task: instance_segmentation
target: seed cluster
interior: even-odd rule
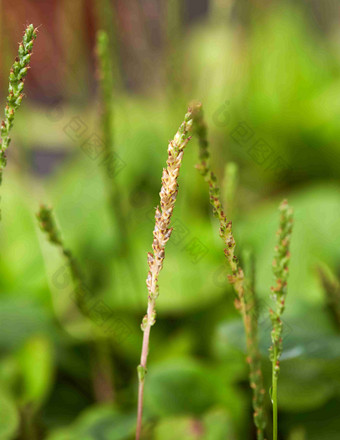
[[[163,265],[165,254],[165,246],[171,235],[173,228],[170,228],[170,223],[178,191],[178,178],[185,147],[190,139],[188,133],[192,125],[192,114],[190,108],[183,122],[173,140],[169,142],[168,151],[167,168],[163,169],[162,180],[162,185],[160,193],[160,207],[157,207],[155,214],[155,226],[153,232],[153,241],[152,246],[153,252],[148,252],[148,260],[149,270],[146,282],[149,294],[149,301],[155,301],[158,295],[158,277]],[[147,325],[153,325],[155,322],[155,310],[151,316],[146,315],[143,320],[142,329],[144,330]]]
[[[0,163],[0,183],[1,185],[3,169],[6,167],[6,156],[5,152],[10,143],[9,133],[13,125],[15,114],[19,107],[23,98],[24,80],[28,70],[34,41],[37,35],[37,29],[31,24],[26,29],[24,34],[22,43],[20,43],[17,57],[10,71],[9,80],[9,84],[7,100],[7,104],[5,110],[5,118],[1,123]]]
[[[278,243],[275,249],[275,254],[273,262],[273,270],[276,281],[276,286],[271,288],[272,298],[275,302],[275,310],[270,309],[270,315],[272,323],[272,328],[271,337],[273,346],[270,349],[270,359],[274,364],[274,373],[277,377],[279,373],[279,359],[282,353],[282,325],[281,316],[284,310],[287,291],[287,283],[289,271],[288,266],[290,258],[290,254],[289,250],[293,225],[293,210],[288,204],[287,200],[284,200],[280,206],[280,225],[277,233],[278,237]]]
[[[38,213],[37,214],[37,218],[39,222],[39,225],[42,231],[46,233],[50,242],[58,246],[62,246],[62,242],[61,240],[60,233],[57,228],[53,216],[52,209],[42,204]]]
[[[242,268],[239,267],[237,258],[234,252],[236,244],[232,232],[232,222],[227,220],[220,198],[220,192],[216,177],[210,167],[210,154],[208,148],[207,131],[207,127],[203,118],[202,104],[198,103],[194,107],[194,129],[199,141],[199,156],[200,162],[196,167],[209,186],[209,192],[210,202],[213,208],[214,216],[219,219],[220,227],[220,235],[226,246],[224,252],[230,266],[232,274],[228,277],[230,282],[234,287],[238,294],[238,298],[236,301],[236,305],[239,310],[244,297],[244,291],[243,282],[244,276]]]

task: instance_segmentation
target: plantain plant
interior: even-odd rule
[[[143,401],[151,327],[156,323],[156,302],[159,292],[158,278],[164,263],[166,245],[172,234],[171,220],[178,192],[178,179],[185,149],[190,139],[190,130],[197,136],[199,145],[199,161],[197,168],[209,187],[209,196],[214,215],[219,221],[219,232],[224,244],[224,252],[227,264],[231,272],[228,278],[236,294],[235,305],[242,317],[246,337],[247,359],[249,366],[249,382],[252,390],[253,418],[256,429],[257,440],[264,440],[266,427],[265,404],[265,393],[258,339],[257,300],[255,289],[254,257],[251,253],[243,252],[243,268],[239,262],[235,252],[236,242],[233,234],[232,223],[229,219],[230,212],[234,213],[234,187],[237,181],[237,169],[233,163],[226,166],[227,184],[225,192],[228,211],[228,217],[222,203],[217,179],[211,168],[207,130],[201,104],[194,104],[189,109],[173,140],[168,144],[168,158],[162,176],[162,185],[160,193],[160,207],[156,208],[153,235],[152,250],[147,256],[149,270],[146,281],[148,293],[147,312],[142,321],[141,327],[143,335],[140,364],[137,368],[138,374],[138,396],[136,440],[140,440],[142,433]],[[290,256],[290,246],[293,224],[293,211],[285,199],[280,206],[280,222],[273,266],[275,286],[271,288],[271,296],[274,304],[270,312],[272,327],[271,335],[270,360],[272,364],[272,378],[271,397],[273,408],[273,440],[278,440],[278,381],[282,351],[282,315],[284,311],[287,293],[288,271]],[[19,46],[18,55],[10,71],[8,93],[4,119],[1,124],[0,135],[0,185],[7,162],[6,153],[11,141],[10,136],[16,113],[22,103],[25,77],[28,71],[34,42],[37,36],[37,29],[31,24],[26,29],[22,41]],[[108,38],[106,32],[98,32],[97,51],[99,66],[99,80],[102,107],[101,120],[102,133],[107,156],[114,154],[112,93],[113,85]],[[75,284],[80,290],[83,284],[83,275],[71,251],[65,246],[58,229],[51,209],[43,205],[37,215],[40,227],[52,244],[58,247],[66,260]],[[105,176],[112,213],[120,232],[120,255],[127,255],[129,244],[119,188],[112,181],[108,164]],[[320,271],[320,276],[333,304],[339,321],[339,286],[330,282],[324,273]],[[110,362],[106,371],[111,369]],[[112,386],[110,377],[107,382]],[[81,301],[78,305],[82,308]]]
[[[273,262],[273,270],[275,277],[276,285],[271,288],[271,295],[274,302],[274,306],[270,311],[270,316],[272,324],[272,330],[271,335],[272,345],[270,348],[270,358],[272,365],[272,382],[271,397],[273,408],[273,440],[277,440],[278,436],[278,397],[277,388],[280,369],[280,357],[282,353],[282,336],[283,326],[281,318],[284,311],[287,292],[287,283],[289,270],[288,267],[290,258],[290,254],[289,250],[293,225],[293,211],[286,199],[280,204],[280,225],[277,233],[278,237],[278,242],[275,248],[275,256]]]
[[[65,259],[66,263],[70,270],[74,285],[78,288],[82,285],[83,281],[83,277],[78,263],[74,257],[72,253],[65,245],[61,237],[61,234],[56,225],[56,222],[53,213],[52,208],[50,208],[45,205],[41,205],[38,214],[37,212],[37,217],[40,229],[45,233],[47,237],[49,242],[59,248]]]
[[[160,207],[156,207],[152,248],[153,252],[149,252],[147,258],[149,269],[146,282],[148,291],[148,301],[147,312],[142,321],[143,338],[140,363],[137,369],[139,382],[138,393],[136,440],[140,440],[142,433],[143,401],[151,327],[156,323],[156,301],[159,291],[158,279],[164,263],[166,245],[172,233],[171,220],[178,192],[178,179],[185,148],[191,137],[188,132],[192,131],[198,137],[199,147],[199,161],[197,168],[208,184],[210,201],[220,225],[220,234],[225,246],[224,253],[231,272],[228,278],[236,293],[235,305],[242,317],[246,337],[247,359],[249,366],[249,382],[252,390],[253,418],[256,429],[257,440],[265,440],[266,419],[265,410],[265,396],[261,360],[258,344],[258,328],[257,299],[255,291],[255,281],[254,258],[252,252],[243,252],[243,270],[235,254],[236,243],[232,229],[232,222],[228,220],[222,205],[219,188],[215,174],[211,170],[207,136],[207,129],[203,116],[201,104],[194,104],[188,111],[183,122],[168,147],[167,167],[163,169],[160,197]],[[273,269],[277,284],[272,289],[272,297],[276,305],[270,312],[273,328],[271,333],[272,343],[270,350],[270,359],[272,363],[272,382],[271,395],[273,406],[273,440],[277,440],[278,430],[277,403],[277,387],[279,371],[279,362],[282,351],[282,323],[281,318],[284,308],[287,291],[288,265],[290,256],[289,251],[293,220],[292,210],[285,200],[280,207],[281,216]],[[72,254],[64,245],[50,209],[42,205],[38,214],[38,218],[41,229],[46,233],[50,242],[59,248],[66,259],[75,284],[82,286],[82,277],[79,267]],[[228,179],[234,186],[236,181],[234,165]],[[227,200],[232,201],[234,189],[227,188]]]
[[[236,293],[235,305],[242,317],[246,336],[247,360],[249,367],[249,381],[253,396],[253,418],[256,429],[257,440],[265,440],[266,419],[265,410],[265,392],[258,338],[258,324],[257,301],[255,290],[255,281],[254,258],[252,252],[243,252],[244,271],[235,254],[236,243],[232,229],[232,222],[228,220],[223,208],[216,176],[211,170],[207,134],[207,127],[204,120],[201,103],[196,103],[190,107],[184,121],[174,139],[169,145],[167,167],[163,172],[160,196],[161,200],[161,208],[156,208],[153,248],[153,253],[148,254],[149,273],[146,281],[149,293],[147,313],[142,321],[143,339],[141,359],[138,369],[139,383],[136,440],[140,439],[142,428],[143,400],[145,377],[147,370],[147,360],[151,327],[155,324],[156,318],[155,304],[158,293],[158,277],[163,265],[165,254],[165,246],[170,237],[172,230],[170,223],[178,189],[178,177],[184,149],[189,139],[188,133],[191,129],[198,139],[199,147],[199,161],[197,168],[209,186],[209,196],[215,217],[219,220],[220,228],[220,234],[225,246],[224,253],[231,272],[228,278]],[[275,249],[275,258],[273,264],[274,272],[276,279],[276,286],[272,288],[272,296],[276,305],[275,310],[270,311],[273,326],[272,335],[272,346],[270,350],[270,357],[273,366],[271,394],[273,405],[273,440],[277,440],[277,384],[279,369],[279,361],[282,350],[282,323],[280,317],[283,312],[287,288],[287,284],[290,240],[292,231],[292,211],[286,200],[280,206],[281,215],[278,244]],[[228,168],[228,180],[232,182],[232,187],[226,188],[227,200],[232,204],[237,171],[234,165]]]
[[[185,116],[184,121],[179,128],[174,138],[168,145],[168,152],[167,167],[163,169],[162,180],[162,185],[160,193],[160,207],[157,207],[155,214],[155,226],[153,232],[153,241],[152,246],[153,252],[149,252],[147,258],[149,269],[146,282],[148,291],[148,300],[147,313],[143,318],[141,326],[143,333],[143,339],[140,364],[137,369],[139,382],[137,419],[136,440],[140,439],[142,428],[143,400],[145,377],[147,370],[147,360],[149,348],[149,343],[151,327],[155,324],[156,316],[155,304],[159,291],[158,278],[164,262],[166,244],[170,238],[173,228],[170,227],[171,219],[178,191],[178,178],[185,148],[190,138],[188,134],[192,126],[192,111],[190,107]]]
[[[244,271],[240,265],[235,254],[236,243],[232,231],[232,222],[227,219],[220,197],[220,191],[215,174],[212,171],[210,165],[210,154],[208,149],[207,128],[203,116],[202,105],[199,103],[194,104],[193,119],[193,131],[197,135],[199,144],[199,157],[200,161],[197,168],[209,186],[209,195],[214,215],[219,220],[220,228],[220,236],[224,243],[225,247],[224,251],[228,265],[232,273],[228,276],[229,282],[233,285],[236,295],[235,306],[241,314],[243,321],[246,336],[247,354],[247,359],[249,366],[249,376],[250,386],[253,391],[253,406],[254,412],[253,417],[255,425],[257,429],[257,440],[264,440],[264,431],[266,426],[264,402],[265,393],[260,355],[258,347],[258,333],[257,324],[256,301],[252,272],[252,270],[249,270],[249,278],[245,279]]]
[[[5,108],[5,119],[1,122],[0,137],[0,186],[2,182],[3,172],[7,164],[6,151],[11,143],[10,132],[14,123],[15,115],[21,104],[24,94],[23,94],[25,78],[30,67],[29,65],[31,58],[34,41],[37,36],[37,30],[31,23],[25,30],[22,41],[19,45],[18,54],[10,70],[9,79],[9,83],[7,100],[7,104]]]

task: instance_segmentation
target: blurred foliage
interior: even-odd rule
[[[270,6],[250,11],[248,0],[239,5],[216,0],[208,15],[189,26],[175,2],[170,2],[167,36],[159,66],[153,65],[160,78],[154,83],[149,80],[143,93],[130,93],[117,78],[114,102],[114,129],[119,173],[113,177],[118,183],[135,268],[126,257],[117,258],[121,232],[113,227],[104,178],[102,157],[91,159],[83,148],[90,135],[98,135],[99,105],[91,90],[84,90],[85,106],[71,96],[52,107],[26,101],[17,119],[2,188],[1,203],[2,207],[0,277],[0,439],[38,439],[59,440],[132,439],[134,431],[138,364],[142,337],[140,322],[146,307],[146,253],[151,248],[154,208],[158,204],[161,172],[165,162],[167,142],[176,131],[189,101],[196,97],[203,102],[208,123],[214,166],[222,183],[227,162],[236,162],[240,169],[232,213],[238,256],[245,249],[253,249],[256,256],[256,289],[260,299],[260,342],[263,358],[269,415],[270,366],[267,352],[270,344],[269,287],[272,283],[271,264],[278,220],[277,205],[286,196],[295,211],[290,277],[284,326],[284,347],[279,384],[280,438],[292,440],[338,439],[340,430],[340,333],[333,320],[317,268],[324,263],[334,275],[340,272],[339,138],[340,92],[339,31],[331,25],[324,31],[313,11],[287,1],[270,2]],[[197,160],[197,146],[194,140],[189,144],[180,177],[180,190],[174,216],[174,232],[169,243],[161,276],[157,326],[152,333],[145,403],[145,439],[231,440],[255,438],[251,421],[251,393],[248,385],[242,324],[233,306],[217,224],[210,213],[207,189],[194,167]],[[78,311],[73,298],[73,285],[58,249],[51,247],[39,230],[34,217],[41,201],[52,204],[63,236],[85,273],[89,310],[95,311],[99,301],[110,318],[103,323],[94,312],[92,321]],[[273,159],[282,158],[280,169],[272,171],[270,159],[261,161],[252,148],[256,141],[264,142]],[[109,30],[114,60],[120,59],[117,49],[121,27]],[[236,137],[240,122],[251,136],[248,142]],[[113,385],[112,402],[100,397]],[[77,122],[84,128],[83,134],[72,129]],[[137,61],[140,82],[145,73]],[[102,27],[108,21],[105,12],[101,17]],[[115,78],[124,71],[115,67]],[[79,57],[87,50],[84,44]],[[31,83],[25,84],[28,95]],[[174,28],[182,36],[173,35]]]

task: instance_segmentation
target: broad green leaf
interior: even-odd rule
[[[150,366],[146,378],[147,386],[145,392],[145,406],[151,414],[161,416],[188,413],[194,414],[201,413],[212,405],[216,398],[218,391],[218,385],[211,371],[203,367],[199,364],[189,359],[181,359],[175,360],[173,359],[166,362],[162,362],[157,365]]]
[[[155,430],[155,440],[173,440],[174,438],[180,440],[196,440],[203,439],[204,427],[201,421],[192,417],[178,417],[168,418],[161,421],[157,426]]]
[[[47,396],[50,390],[52,384],[54,371],[54,361],[53,350],[49,340],[42,336],[35,336],[28,341],[19,353],[18,358],[20,368],[21,388],[20,399],[23,405],[32,405],[35,410],[39,408]]]
[[[306,431],[304,427],[303,426],[299,426],[295,428],[294,428],[290,434],[288,440],[306,440]]]
[[[0,392],[0,440],[10,440],[15,438],[15,434],[19,426],[19,416],[18,411],[13,401],[7,394]]]
[[[75,440],[79,439],[86,440],[130,440],[135,430],[136,417],[135,412],[132,414],[119,414],[114,408],[107,406],[95,406],[84,411],[76,421],[69,427],[58,430],[50,435],[47,440]]]
[[[172,440],[175,438],[179,440],[234,440],[236,439],[231,417],[225,410],[216,408],[208,412],[202,417],[196,418],[187,416],[183,416],[167,418],[162,419],[157,425],[155,431],[155,440]]]
[[[228,412],[224,409],[216,408],[207,413],[203,418],[204,432],[203,440],[236,440],[236,436],[234,423],[233,419]]]
[[[339,439],[340,425],[339,413],[340,411],[340,400],[331,399],[327,404],[312,411],[305,412],[301,411],[286,419],[282,418],[281,421],[282,432],[289,432],[294,428],[295,432],[301,436],[295,440],[320,440],[320,439],[335,440]],[[293,436],[292,440],[296,439]]]
[[[56,341],[57,333],[56,329],[53,325],[53,317],[47,310],[29,300],[25,299],[18,300],[17,298],[5,298],[0,301],[0,348],[4,350],[12,351],[17,349],[25,343],[25,341],[37,334],[47,334]]]
[[[323,362],[310,360],[306,361],[300,359],[296,359],[282,363],[281,368],[278,389],[278,403],[280,408],[286,411],[292,411],[299,412],[311,410],[315,410],[323,405],[334,396],[339,389],[337,385],[339,379],[339,375],[331,378],[324,368],[328,365]]]
[[[334,332],[327,321],[324,311],[315,309],[309,309],[306,307],[307,316],[302,320],[297,317],[283,317],[283,353],[280,361],[292,359],[308,359],[333,360],[340,359],[340,339]],[[219,356],[227,356],[231,350],[238,350],[246,354],[246,349],[244,327],[241,319],[223,322],[218,325],[214,343],[214,347]],[[263,317],[259,320],[259,344],[260,350],[264,358],[268,358],[268,350],[271,345],[270,335],[271,329],[271,323],[268,314],[267,318]],[[318,326],[313,325],[316,320],[318,321]]]

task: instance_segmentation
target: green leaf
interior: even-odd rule
[[[202,418],[196,418],[187,416],[173,417],[162,419],[156,427],[154,434],[155,436],[155,440],[173,440],[174,438],[178,440],[226,440],[236,440],[235,433],[230,415],[223,408],[216,408],[206,413]]]
[[[305,311],[306,315],[302,321],[300,317],[283,317],[283,353],[281,358],[281,362],[291,359],[301,358],[306,359],[327,359],[332,360],[340,358],[340,341],[338,335],[334,333],[329,324],[327,317],[322,309],[314,309],[306,306]],[[246,354],[246,349],[244,329],[243,323],[241,319],[231,321],[223,322],[218,325],[216,336],[214,341],[214,345],[218,355],[223,357],[228,354],[231,349],[236,349]],[[263,315],[259,318],[259,340],[260,350],[263,357],[267,358],[268,354],[268,350],[271,345],[270,335],[271,329],[271,325],[269,315],[265,316],[266,309]],[[315,322],[318,322],[318,326],[315,326]]]
[[[212,410],[204,416],[204,422],[205,434],[203,438],[205,440],[226,440],[224,439],[232,440],[236,440],[235,430],[232,419],[230,415],[226,410],[217,408]]]
[[[304,307],[308,304],[315,304],[319,306],[323,303],[324,295],[323,289],[318,279],[315,275],[315,267],[320,260],[324,260],[331,267],[335,267],[340,257],[340,249],[334,237],[340,237],[340,224],[338,220],[340,215],[340,206],[338,202],[339,190],[336,186],[328,185],[319,185],[302,190],[289,197],[290,204],[294,209],[294,228],[292,238],[290,271],[288,285],[287,307],[283,319],[290,313],[300,311],[304,314]],[[247,216],[246,222],[236,225],[236,236],[243,237],[249,246],[256,250],[257,268],[256,277],[258,294],[265,302],[269,297],[269,288],[273,282],[271,267],[275,242],[276,217],[275,204],[272,203],[260,206]]]
[[[6,298],[0,301],[0,348],[4,350],[11,351],[18,349],[29,338],[37,334],[48,334],[50,338],[55,338],[57,333],[55,328],[53,328],[52,315],[46,312],[43,308],[28,300],[20,300],[13,298]]]
[[[8,440],[13,439],[18,428],[19,424],[19,415],[16,407],[13,401],[7,394],[0,392],[0,440]]]
[[[322,407],[308,412],[300,412],[286,420],[282,419],[281,426],[284,432],[295,428],[296,438],[292,436],[289,440],[318,440],[322,439],[333,440],[338,440],[340,429],[340,420],[339,416],[340,408],[340,401],[333,399]],[[300,433],[300,437],[296,434]]]
[[[216,376],[208,369],[190,359],[181,359],[175,360],[173,359],[166,362],[162,362],[149,368],[146,378],[145,402],[145,406],[151,414],[161,416],[187,413],[198,414],[209,408],[214,403],[219,391],[219,387]]]
[[[172,440],[175,438],[179,440],[195,440],[202,439],[203,427],[202,422],[192,417],[187,417],[179,417],[167,418],[161,421],[157,426],[155,430],[155,440]]]
[[[109,406],[95,406],[84,411],[75,423],[68,427],[57,431],[49,436],[47,440],[125,440],[129,440],[135,431],[136,414],[121,414]]]
[[[337,391],[338,376],[332,378],[325,370],[325,363],[317,360],[310,360],[307,362],[302,359],[295,359],[282,363],[281,367],[278,387],[279,403],[279,407],[284,410],[298,412],[313,410],[319,408],[327,402]],[[339,361],[335,370],[339,372]]]
[[[20,400],[25,405],[33,405],[34,409],[38,409],[45,399],[51,387],[53,379],[53,353],[50,341],[46,338],[42,336],[35,336],[28,341],[19,353],[18,357],[20,368],[22,385]]]

